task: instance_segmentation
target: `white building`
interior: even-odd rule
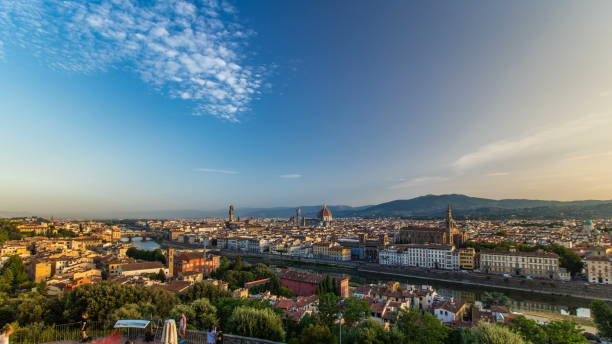
[[[452,245],[428,245],[409,244],[405,245],[398,245],[379,251],[379,263],[386,265],[414,266],[417,267],[455,270],[459,270],[459,254]]]

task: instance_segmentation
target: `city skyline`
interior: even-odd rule
[[[45,6],[30,0],[0,2],[0,93],[0,118],[4,128],[0,145],[0,211],[25,211],[35,214],[72,213],[90,214],[128,211],[199,209],[222,209],[231,203],[243,208],[329,204],[368,205],[429,194],[460,194],[497,199],[518,198],[553,200],[611,199],[612,130],[612,80],[609,13],[612,4],[601,1],[586,7],[568,0],[550,4],[523,1],[504,4],[472,1],[457,4],[436,4],[393,1],[378,5],[368,1],[287,3],[275,0],[264,5],[248,3],[168,1],[139,7],[126,2],[99,1],[94,4],[52,1]]]

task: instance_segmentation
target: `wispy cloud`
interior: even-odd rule
[[[239,171],[220,169],[201,168],[196,168],[195,171],[200,172],[212,173],[227,174],[239,174]]]
[[[592,130],[608,127],[612,124],[612,116],[608,115],[589,115],[584,117],[564,123],[554,127],[542,130],[529,136],[513,140],[503,140],[490,143],[483,146],[471,153],[466,154],[462,156],[453,163],[453,167],[457,170],[461,171],[489,164],[493,162],[504,161],[521,156],[524,157],[535,153],[555,150],[558,146],[566,143],[571,139],[590,134]]]
[[[281,175],[280,178],[291,179],[303,178],[302,177],[304,176],[301,174],[283,174],[285,175]]]
[[[208,114],[231,121],[239,121],[239,114],[244,113],[262,85],[262,68],[244,65],[246,40],[254,33],[238,24],[235,9],[224,0],[191,1],[179,0],[155,1],[102,0],[98,1],[56,0],[1,0],[0,5],[0,51],[4,43],[5,53],[9,44],[28,49],[54,69],[83,73],[120,69],[135,72],[147,83],[163,94],[193,102],[196,115]]]
[[[565,159],[567,161],[571,161],[586,160],[597,159],[608,158],[612,157],[612,151],[608,151],[604,152],[599,152],[587,154],[583,154],[575,155],[570,156]]]
[[[485,176],[490,177],[502,176],[506,176],[510,174],[509,172],[491,172],[493,173],[489,173],[485,174]]]
[[[444,182],[450,180],[450,177],[434,176],[423,176],[419,177],[416,177],[388,187],[391,189],[397,189],[411,187],[419,185],[434,184]]]

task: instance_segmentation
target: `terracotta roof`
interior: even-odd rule
[[[318,214],[319,218],[327,217],[331,217],[332,215],[331,211],[325,206],[324,206]]]
[[[453,313],[457,313],[464,305],[464,303],[460,302],[452,303],[445,301],[441,301],[443,302],[437,302],[433,304],[431,308],[434,309],[443,309],[449,311]]]
[[[181,292],[187,289],[191,286],[191,282],[187,281],[179,280],[174,280],[164,284],[161,284],[155,286],[165,290],[173,292]]]

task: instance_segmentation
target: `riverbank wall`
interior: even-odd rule
[[[404,277],[458,284],[469,286],[471,285],[496,289],[502,289],[561,296],[568,296],[592,300],[597,299],[612,302],[612,286],[606,285],[585,284],[578,282],[566,282],[551,280],[531,280],[519,277],[506,277],[499,275],[470,272],[465,272],[397,266],[387,266],[378,264],[352,261],[345,262],[277,255],[249,253],[221,250],[219,254],[231,257],[239,256],[288,262],[297,262],[304,264],[324,265],[336,268],[354,270],[358,272]]]

